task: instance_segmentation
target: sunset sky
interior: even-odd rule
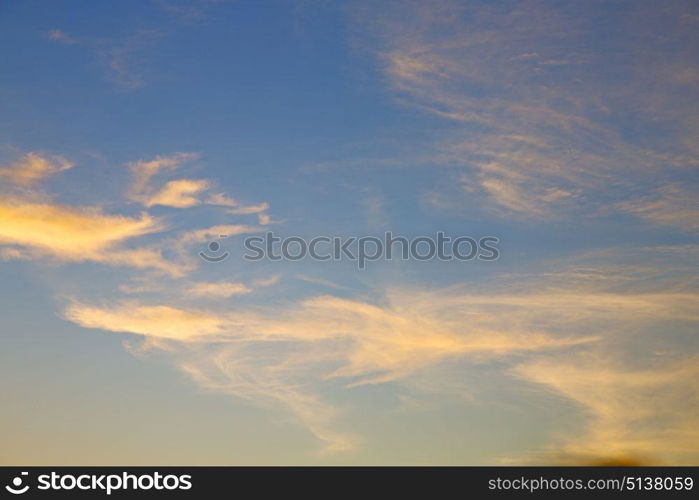
[[[486,1],[176,0],[46,2],[10,0],[0,3],[0,465],[61,465],[415,464],[492,465],[639,463],[696,465],[699,460],[699,10],[697,1]],[[388,231],[410,238],[436,235],[500,238],[497,261],[379,260],[359,271],[356,261],[244,261],[243,238],[269,231],[282,236],[379,236]],[[219,264],[204,262],[198,255],[214,240],[231,256]]]

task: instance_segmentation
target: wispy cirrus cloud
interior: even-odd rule
[[[269,209],[269,203],[260,203],[262,204],[254,205],[240,206],[229,209],[228,213],[236,215],[259,214]]]
[[[48,31],[47,38],[54,43],[70,46],[78,46],[88,50],[96,57],[105,71],[106,78],[115,85],[126,90],[134,90],[143,86],[145,82],[144,72],[147,67],[144,61],[143,54],[157,41],[164,37],[164,33],[158,29],[143,29],[137,30],[125,36],[116,38],[108,38],[97,36],[71,34],[61,28],[55,28]]]
[[[151,306],[141,305],[137,303],[126,303],[110,308],[97,307],[74,303],[65,310],[64,314],[65,318],[87,328],[114,329],[119,331],[152,336],[163,339],[182,340],[190,340],[194,338],[203,338],[220,335],[225,332],[225,320],[214,315],[192,310],[186,311],[166,305]]]
[[[150,185],[151,180],[162,171],[167,170],[172,170],[188,162],[197,160],[200,156],[196,153],[173,153],[175,154],[158,156],[150,160],[140,160],[129,163],[128,166],[132,174],[133,180],[131,185],[127,194],[130,199],[143,203],[147,205],[156,192]]]
[[[201,203],[198,195],[209,187],[207,180],[182,179],[167,182],[160,190],[154,193],[145,203],[148,207],[159,205],[180,208],[192,207]]]
[[[117,85],[125,89],[136,89],[142,87],[146,81],[143,72],[144,66],[141,61],[142,53],[155,42],[163,37],[163,33],[156,29],[141,29],[121,39],[107,41],[103,40],[96,41],[94,48],[96,54],[106,70],[108,78]]]
[[[259,225],[268,225],[272,223],[272,220],[268,213],[266,213],[269,208],[269,204],[265,202],[255,205],[240,205],[226,211],[233,215],[250,215],[252,214],[257,215]]]
[[[229,207],[236,207],[240,205],[238,201],[230,197],[223,193],[211,193],[207,199],[206,203],[213,205]]]
[[[154,217],[144,211],[138,216],[107,213],[101,206],[75,206],[56,203],[51,197],[34,188],[40,181],[73,167],[73,163],[60,156],[49,156],[31,152],[4,167],[0,167],[0,179],[6,180],[0,200],[0,256],[6,260],[35,260],[45,258],[58,262],[97,262],[109,265],[156,271],[174,277],[182,277],[197,267],[198,261],[191,251],[191,245],[226,236],[260,230],[256,227],[237,224],[225,224],[209,228],[176,230],[163,218]],[[153,187],[154,179],[163,172],[172,171],[184,163],[198,159],[197,153],[176,153],[168,156],[158,156],[150,160],[139,160],[128,164],[132,180],[126,197],[148,208],[158,205],[182,209],[192,207],[204,202],[204,194],[211,188],[208,180],[177,179],[165,182],[161,187]],[[246,207],[220,194],[206,200],[220,205]],[[240,212],[264,216],[269,204],[263,204],[253,210]],[[150,243],[133,246],[133,240],[151,235]],[[164,257],[168,251],[175,257]]]
[[[556,268],[550,261],[530,273],[503,275],[448,288],[399,285],[394,279],[370,280],[366,296],[324,274],[266,289],[260,302],[255,289],[276,284],[279,278],[223,277],[198,268],[195,248],[219,238],[260,231],[271,222],[269,204],[230,197],[213,181],[177,171],[200,157],[195,153],[175,153],[129,163],[132,182],[126,198],[145,212],[133,216],[133,204],[117,209],[124,200],[111,200],[104,208],[71,206],[15,196],[0,203],[0,250],[5,258],[47,258],[62,262],[96,262],[152,271],[117,289],[130,297],[72,301],[63,311],[64,318],[82,327],[121,334],[135,350],[158,350],[204,390],[225,394],[294,418],[331,452],[355,450],[362,442],[344,418],[343,398],[354,391],[413,387],[424,375],[427,389],[481,404],[465,376],[444,384],[439,369],[450,364],[456,371],[476,365],[526,388],[525,398],[580,417],[566,432],[553,432],[524,458],[543,463],[600,463],[631,458],[647,462],[691,463],[697,460],[696,337],[699,285],[696,273],[697,249],[692,245],[657,246],[638,256],[606,249]],[[698,215],[695,179],[699,149],[695,6],[680,2],[649,8],[650,3],[599,6],[595,9],[539,1],[505,2],[416,1],[357,4],[345,8],[356,16],[364,45],[378,64],[384,84],[396,101],[438,118],[438,137],[416,163],[440,166],[433,170],[447,188],[430,198],[443,205],[454,203],[448,192],[500,215],[530,219],[627,214],[643,222],[696,232]],[[112,80],[123,88],[137,88],[145,83],[139,53],[162,35],[148,30],[120,40],[91,40],[56,30],[48,37],[58,44],[83,44],[98,55]],[[54,157],[0,169],[0,177],[20,193],[64,168]],[[383,224],[383,198],[377,194],[364,204],[374,223]],[[369,156],[371,168],[414,165],[417,161]],[[308,294],[309,282],[329,287],[331,295]],[[190,224],[204,212],[216,212],[215,222]],[[257,217],[257,225],[232,222],[226,216]],[[336,163],[347,168],[367,163],[356,159]],[[153,207],[167,215],[157,218],[145,211]],[[149,237],[149,246],[133,246],[141,237]]]
[[[540,463],[583,464],[636,462],[641,463],[693,463],[699,443],[697,424],[699,365],[696,356],[678,360],[657,360],[652,367],[642,368],[630,366],[602,352],[587,352],[541,359],[516,366],[513,373],[535,383],[581,407],[589,416],[583,432],[573,436],[559,436],[553,445],[531,453],[528,457],[519,457],[519,463],[524,459]]]
[[[256,232],[260,231],[258,227],[240,224],[229,224],[227,225],[218,225],[205,228],[195,229],[185,231],[176,236],[176,246],[183,247],[196,243],[204,243],[224,237],[230,237],[242,234]]]
[[[175,170],[185,164],[199,159],[199,155],[195,153],[175,153],[171,155],[162,155],[150,160],[139,160],[128,164],[133,180],[127,194],[130,199],[149,207],[158,205],[176,208],[187,208],[203,204],[222,207],[231,215],[257,215],[259,224],[264,225],[271,223],[271,218],[267,212],[271,206],[266,202],[253,205],[245,205],[221,192],[210,192],[213,186],[207,179],[177,179],[168,181],[160,187],[153,187],[153,180],[161,173]]]
[[[60,156],[47,156],[34,152],[30,152],[6,166],[0,167],[0,179],[20,187],[29,187],[33,186],[42,180],[73,167],[73,163]]]
[[[618,207],[621,211],[632,214],[656,224],[681,228],[692,233],[699,231],[699,199],[697,186],[676,183],[664,186],[655,190],[641,198],[620,203]]]
[[[440,0],[424,2],[388,2],[379,9],[367,2],[350,8],[363,40],[358,43],[378,60],[387,85],[399,102],[443,118],[448,126],[445,138],[433,146],[433,160],[452,167],[448,175],[455,175],[468,197],[507,214],[538,218],[585,213],[601,213],[634,191],[653,191],[660,178],[667,184],[679,181],[699,165],[696,144],[699,136],[697,86],[693,84],[699,67],[690,49],[675,50],[670,47],[696,47],[697,31],[687,19],[688,6],[682,2],[670,3],[660,10],[645,4],[604,7],[605,16],[619,34],[605,39],[604,50],[593,43],[602,28],[590,9],[530,1],[501,4]],[[663,223],[686,230],[685,220],[663,217]],[[638,216],[638,205],[616,205]],[[644,70],[651,65],[661,68],[655,73]],[[661,217],[641,217],[652,223]]]
[[[205,390],[242,399],[264,408],[276,415],[282,411],[308,430],[322,445],[319,454],[324,455],[351,451],[358,448],[362,440],[352,432],[337,430],[336,419],[343,412],[323,399],[317,392],[319,382],[311,377],[328,362],[326,344],[305,344],[297,346],[303,348],[305,354],[301,355],[291,342],[285,346],[298,353],[282,362],[273,347],[265,344],[235,343],[225,343],[220,345],[193,344],[186,350],[168,347],[179,368],[199,386]]]
[[[220,2],[179,2],[171,0],[158,0],[154,5],[170,15],[171,19],[177,19],[177,23],[150,22],[119,36],[105,36],[101,33],[96,35],[88,33],[75,34],[57,27],[49,30],[45,35],[51,42],[69,46],[79,46],[93,54],[102,66],[106,80],[124,90],[132,91],[143,87],[153,75],[151,69],[153,48],[165,40],[178,30],[188,25],[197,25],[206,21],[209,9]]]
[[[333,419],[338,410],[323,400],[318,392],[319,381],[341,379],[348,385],[374,384],[397,380],[447,357],[468,356],[485,359],[499,358],[514,353],[562,348],[591,340],[583,338],[555,338],[538,331],[499,332],[483,327],[468,330],[440,318],[426,306],[411,312],[400,306],[381,307],[357,301],[321,296],[304,302],[281,313],[243,311],[229,312],[175,309],[170,306],[124,303],[110,308],[74,303],[65,310],[64,317],[84,327],[144,335],[148,346],[165,349],[179,367],[205,388],[247,399],[264,406],[273,404],[290,412],[322,442],[324,452],[342,451],[354,448],[354,440],[347,433],[334,430]]]
[[[629,256],[618,255],[619,265],[609,256],[609,267],[598,269],[589,262],[599,262],[599,255],[538,276],[504,276],[477,294],[465,292],[461,287],[433,290],[396,288],[388,291],[377,301],[321,295],[283,306],[236,307],[204,310],[131,302],[108,307],[73,303],[64,315],[81,326],[144,336],[146,348],[163,349],[176,365],[206,389],[237,396],[261,405],[286,409],[322,441],[327,451],[348,449],[358,438],[337,429],[338,410],[322,398],[322,385],[331,384],[339,394],[343,387],[383,384],[407,384],[430,368],[451,362],[503,367],[504,373],[578,402],[590,413],[583,432],[599,431],[599,435],[579,434],[579,438],[553,438],[550,444],[532,452],[531,460],[550,463],[574,455],[580,460],[611,460],[621,456],[650,457],[654,460],[687,461],[693,457],[690,444],[680,451],[677,441],[693,420],[684,413],[670,419],[670,414],[652,410],[656,394],[674,383],[672,407],[692,388],[681,381],[691,363],[683,353],[674,351],[677,341],[667,340],[665,349],[672,357],[633,366],[623,357],[631,341],[652,351],[658,349],[644,331],[665,328],[670,324],[684,324],[686,329],[699,323],[697,282],[678,282],[677,269],[667,268],[667,278],[676,284],[661,292],[648,284],[648,275],[660,280],[657,262],[629,266]],[[632,412],[640,397],[645,409],[644,422],[666,417],[666,430],[656,433],[649,427],[635,428],[635,417],[623,421],[622,414]],[[603,441],[616,432],[615,445],[604,452]],[[607,416],[603,404],[613,404],[618,416]],[[621,395],[630,388],[632,384],[636,395],[624,401]],[[676,248],[683,256],[695,250]],[[626,373],[636,382],[624,382]],[[178,318],[199,318],[190,323]],[[615,403],[605,403],[607,397],[615,398]],[[675,265],[686,265],[680,258]]]
[[[81,43],[80,39],[77,38],[62,30],[58,29],[53,29],[48,32],[48,38],[52,41],[69,45]]]
[[[30,152],[7,166],[0,168],[0,178],[6,181],[0,194],[0,256],[6,260],[29,260],[48,259],[55,262],[97,262],[109,265],[153,270],[173,276],[181,276],[186,272],[184,267],[169,261],[163,257],[161,249],[151,246],[134,246],[130,244],[134,239],[163,232],[166,228],[165,222],[144,212],[137,217],[106,213],[100,206],[73,206],[54,202],[51,197],[36,188],[40,182],[54,175],[73,168],[74,163],[60,156]]]
[[[191,285],[189,289],[189,293],[196,297],[228,298],[237,295],[242,295],[251,293],[253,290],[248,286],[242,283],[230,282],[196,282]]]

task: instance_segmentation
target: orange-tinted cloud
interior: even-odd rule
[[[69,169],[73,167],[73,164],[64,158],[59,156],[55,156],[47,157],[31,151],[18,160],[5,167],[0,168],[0,179],[18,186],[25,187],[29,187],[37,183],[43,179]]]
[[[179,267],[165,261],[157,250],[146,248],[129,249],[123,246],[128,240],[162,231],[164,227],[161,221],[146,214],[135,217],[104,214],[99,208],[87,207],[74,207],[26,201],[21,199],[2,199],[0,203],[0,244],[5,246],[4,258],[33,259],[47,257],[55,260],[76,262],[89,261],[147,269],[154,269],[174,275],[180,275],[182,271]]]

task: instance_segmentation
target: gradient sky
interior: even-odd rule
[[[409,1],[22,1],[0,4],[0,409],[0,464],[580,464],[618,462],[693,464],[699,463],[699,8],[696,2]],[[360,272],[355,262],[245,262],[242,238],[270,230],[282,236],[435,235],[498,236],[501,255],[498,261],[376,261]],[[196,255],[221,234],[229,260],[207,264]]]

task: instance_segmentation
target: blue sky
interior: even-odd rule
[[[640,462],[696,464],[699,447],[697,428],[697,238],[699,215],[699,12],[692,1],[608,3],[400,1],[371,2],[277,1],[158,1],[136,2],[5,2],[0,10],[0,297],[4,319],[0,326],[4,442],[0,460],[7,464],[492,464]],[[355,262],[248,262],[242,259],[244,237],[268,231],[284,236],[380,236],[386,231],[407,236],[497,236],[500,240],[498,261],[376,261],[360,272]],[[214,266],[196,255],[221,234],[230,258]]]

